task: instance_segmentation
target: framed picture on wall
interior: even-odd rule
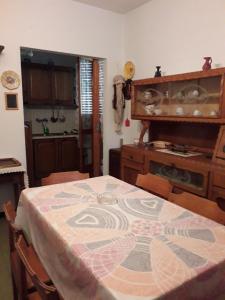
[[[5,106],[6,110],[16,110],[20,109],[18,107],[18,94],[16,93],[5,93]]]

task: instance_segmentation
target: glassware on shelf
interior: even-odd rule
[[[203,103],[207,102],[209,95],[207,90],[199,85],[191,84],[192,85],[187,85],[183,87],[179,90],[173,95],[172,99],[177,101],[178,103],[182,104],[186,103],[190,104],[194,102],[198,102],[202,104]]]
[[[184,115],[184,108],[180,106],[176,108],[176,115],[180,115],[180,116]]]
[[[200,110],[196,109],[193,111],[193,116],[202,116],[202,112]]]
[[[147,80],[139,81],[134,87],[133,116],[144,116],[149,118],[158,116],[167,117],[184,117],[188,117],[197,119],[197,117],[206,118],[220,118],[221,112],[221,105],[220,105],[223,95],[221,91],[222,82],[222,78],[221,74],[213,76],[199,75],[198,72],[194,76],[187,74],[187,79],[184,77],[179,78],[178,75],[165,78],[165,80],[154,78]]]
[[[209,116],[214,117],[218,116],[218,112],[216,110],[212,110],[209,112]]]

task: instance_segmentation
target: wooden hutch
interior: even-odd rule
[[[202,71],[133,81],[132,92],[132,119],[141,120],[143,124],[143,128],[138,145],[125,145],[122,148],[121,163],[121,177],[124,181],[134,184],[138,173],[145,173],[149,172],[169,179],[173,183],[175,191],[187,191],[214,200],[225,199],[225,68],[212,69],[214,70]],[[153,146],[152,141],[161,141],[166,142],[171,145],[163,150]],[[149,142],[143,143],[143,136],[146,130],[148,132]]]

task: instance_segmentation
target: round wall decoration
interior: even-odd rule
[[[128,61],[124,66],[124,75],[126,79],[132,79],[134,75],[135,71],[135,67],[133,63],[130,61]]]
[[[1,82],[4,87],[10,90],[12,90],[18,88],[20,84],[20,79],[18,74],[13,71],[6,71],[2,73],[1,78]]]

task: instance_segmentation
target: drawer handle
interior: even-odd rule
[[[133,156],[131,155],[128,156],[130,157],[128,158],[133,159]]]

